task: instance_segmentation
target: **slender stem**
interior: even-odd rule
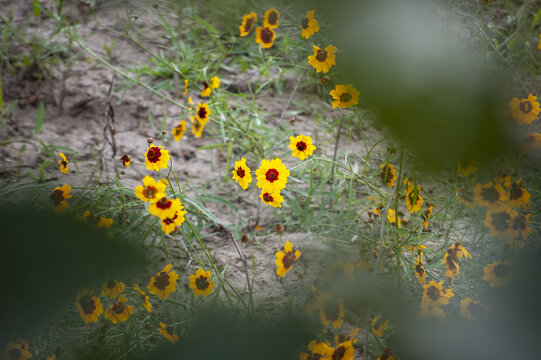
[[[246,279],[248,287],[249,293],[249,313],[251,310],[253,314],[254,308],[253,301],[252,288],[253,284],[250,280],[249,275],[248,266],[247,262],[242,253],[234,237],[230,232],[229,236],[233,242],[234,245],[243,263],[245,271]]]

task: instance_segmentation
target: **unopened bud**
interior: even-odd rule
[[[291,124],[294,124],[296,120],[295,117],[291,117],[289,120]]]
[[[276,232],[278,233],[282,233],[284,229],[282,224],[277,224],[276,227]]]
[[[328,78],[327,77],[323,77],[320,79],[320,83],[323,85],[327,85],[328,81]]]
[[[242,243],[248,243],[250,240],[249,236],[246,234],[242,234],[241,239]]]
[[[154,140],[152,139],[154,138],[149,137],[148,139],[147,137],[147,142],[148,144],[152,144]]]

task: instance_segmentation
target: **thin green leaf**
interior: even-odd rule
[[[34,129],[35,134],[39,134],[42,128],[44,122],[45,110],[43,102],[40,102],[40,105],[38,109],[35,124],[35,131]]]
[[[35,17],[40,17],[41,15],[41,6],[39,0],[34,0],[33,5],[33,12]]]

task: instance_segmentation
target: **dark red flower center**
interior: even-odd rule
[[[251,31],[253,27],[254,21],[255,23],[255,18],[253,17],[251,17],[246,20],[244,28],[244,32],[248,32],[247,33]]]
[[[147,153],[147,159],[152,163],[154,163],[160,160],[161,156],[161,152],[159,148],[157,147],[150,147]]]
[[[239,166],[236,171],[236,173],[239,178],[243,178],[245,175],[245,170],[240,166]]]
[[[490,203],[494,203],[499,200],[500,196],[498,191],[493,187],[488,187],[490,188],[484,188],[481,192],[481,197],[486,201]]]
[[[273,197],[268,193],[265,193],[263,196],[264,201],[267,203],[271,203],[273,201]]]
[[[524,216],[518,216],[514,218],[512,222],[512,229],[522,231],[526,229],[527,225],[526,220]]]
[[[209,286],[210,285],[207,277],[202,275],[195,280],[196,287],[200,290],[206,290]]]
[[[308,18],[304,18],[300,23],[302,28],[305,29],[307,29],[309,25],[309,20]]]
[[[392,181],[393,177],[393,172],[389,165],[385,165],[382,169],[380,175],[380,176],[384,183],[388,183]]]
[[[124,311],[125,307],[124,303],[120,301],[115,304],[114,304],[112,308],[113,312],[117,314],[121,314]]]
[[[519,107],[520,111],[526,114],[528,114],[533,108],[532,103],[531,105],[530,101],[524,100],[520,102]]]
[[[327,51],[320,49],[317,50],[316,59],[321,62],[325,62],[327,58],[328,53],[327,52]]]
[[[419,263],[415,265],[415,271],[420,277],[424,277],[423,276],[425,272],[424,268],[422,263]]]
[[[83,295],[79,301],[79,303],[85,314],[91,314],[95,311],[96,307],[95,301],[94,300],[91,296],[87,294],[88,295]]]
[[[171,208],[173,201],[163,197],[163,198],[159,200],[156,204],[156,205],[158,208],[163,210]]]
[[[493,270],[493,274],[494,273],[496,277],[504,277],[508,275],[510,271],[509,266],[506,265],[502,263],[497,265],[496,265]]]
[[[63,191],[59,189],[57,189],[53,191],[53,192],[50,196],[50,200],[51,200],[54,206],[60,206],[61,202],[65,200],[64,196]]]
[[[301,141],[297,142],[296,146],[297,150],[302,152],[306,150],[307,148],[307,144],[305,142]]]
[[[122,156],[120,160],[122,161],[124,167],[127,166],[125,165],[131,161],[129,160],[131,160],[129,155],[126,154]]]
[[[279,172],[275,169],[270,169],[266,172],[265,177],[266,175],[266,180],[272,183],[277,180],[278,180],[279,176]]]
[[[523,191],[523,187],[516,183],[514,183],[511,188],[509,196],[510,198],[510,200],[514,200],[519,199],[523,196],[524,192]]]
[[[430,286],[427,290],[426,295],[433,301],[437,301],[440,297],[440,290],[434,286]]]
[[[417,204],[418,200],[419,202],[420,200],[419,192],[412,189],[408,194],[408,198],[409,202],[412,206]]]
[[[273,25],[277,23],[278,19],[278,14],[274,11],[273,11],[269,14],[268,19],[268,23],[271,25]]]
[[[66,167],[68,164],[68,162],[64,160],[62,160],[61,163],[63,167]]]
[[[295,257],[293,253],[294,252],[286,252],[282,260],[283,265],[285,269],[288,269],[292,267],[295,261]]]
[[[273,32],[272,30],[267,28],[263,28],[260,33],[261,40],[266,44],[269,44],[273,42]]]
[[[508,229],[509,227],[509,221],[511,217],[510,216],[507,212],[503,211],[501,212],[492,213],[491,216],[492,220],[491,223],[496,231],[504,231]]]
[[[152,186],[149,186],[143,189],[143,196],[149,199],[153,199],[156,193],[158,192],[156,187]]]
[[[348,93],[344,93],[340,95],[340,101],[345,103],[349,102],[352,99],[352,95]]]
[[[163,223],[167,225],[169,225],[173,223],[174,223],[174,222],[177,218],[177,214],[176,212],[173,218],[167,218],[163,220]]]
[[[198,118],[202,120],[206,118],[208,114],[207,109],[207,108],[203,106],[202,105],[198,111]]]
[[[345,346],[341,345],[335,349],[332,355],[332,360],[342,360],[346,352],[346,350]]]
[[[154,284],[155,287],[161,290],[164,290],[170,283],[169,279],[169,275],[167,272],[163,272],[163,271],[159,273],[156,278]]]

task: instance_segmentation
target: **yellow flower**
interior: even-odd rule
[[[163,230],[165,234],[169,234],[174,231],[181,226],[185,219],[184,215],[186,214],[186,211],[182,211],[183,207],[181,204],[179,208],[173,217],[162,218],[161,220],[162,226],[162,230]]]
[[[176,291],[177,280],[179,276],[176,272],[172,270],[172,266],[173,265],[169,264],[164,267],[164,269],[158,273],[157,273],[156,277],[152,277],[150,282],[147,287],[150,293],[154,294],[165,300],[167,299],[172,292]]]
[[[282,196],[279,191],[269,192],[264,189],[262,189],[262,191],[260,195],[261,200],[267,205],[271,205],[273,207],[281,207],[281,203],[285,200]]]
[[[421,206],[424,201],[420,194],[420,193],[422,189],[420,185],[418,185],[416,189],[414,185],[408,181],[408,186],[406,192],[406,200],[407,210],[411,213],[421,210]]]
[[[187,94],[189,86],[189,81],[190,80],[186,79],[184,81],[184,88],[183,95],[185,96]]]
[[[266,27],[259,27],[257,28],[256,29],[256,35],[255,42],[259,44],[260,44],[261,48],[271,48],[273,45],[276,36],[275,32],[271,29]]]
[[[282,277],[286,275],[286,274],[292,267],[297,259],[301,256],[301,252],[297,249],[293,254],[293,248],[291,242],[287,241],[284,246],[284,251],[280,250],[281,251],[276,252],[276,256],[275,263],[277,267],[276,273],[278,277]]]
[[[13,340],[8,342],[3,350],[2,359],[9,360],[28,360],[32,358],[32,354],[29,351],[29,346],[27,342],[23,340],[19,340],[13,341]]]
[[[515,97],[509,102],[510,112],[511,116],[520,124],[524,123],[528,124],[532,124],[537,118],[541,110],[540,105],[537,101],[537,97],[530,93],[526,99],[519,99]]]
[[[99,298],[93,295],[93,292],[89,289],[84,289],[78,293],[77,300],[75,304],[79,311],[82,319],[85,324],[92,322],[97,323],[99,317],[103,312],[103,308],[101,302]]]
[[[245,190],[247,189],[252,180],[251,172],[250,168],[246,164],[246,160],[243,156],[240,161],[235,161],[234,171],[232,169],[232,179],[238,182],[239,185]]]
[[[418,256],[414,265],[414,271],[419,283],[421,284],[425,284],[426,282],[426,273],[425,269],[423,265],[423,251],[419,252]]]
[[[508,259],[503,261],[496,261],[492,263],[487,265],[484,269],[484,275],[482,279],[488,282],[491,287],[497,287],[497,288],[506,286],[510,283],[511,279],[511,263]]]
[[[398,357],[393,353],[391,348],[389,347],[385,347],[382,353],[383,354],[380,354],[376,360],[399,360],[399,357]]]
[[[289,170],[285,166],[279,158],[274,158],[276,159],[270,160],[263,159],[260,166],[255,172],[257,179],[257,186],[265,191],[270,193],[274,192],[279,191],[285,188],[287,183],[287,179],[290,174]]]
[[[332,353],[331,354],[327,359],[338,360],[354,360],[354,350],[353,346],[352,341],[347,341],[345,342],[340,344],[335,348],[334,348]]]
[[[202,269],[197,269],[195,274],[191,275],[189,278],[190,282],[190,286],[193,290],[194,296],[207,296],[211,294],[214,287],[214,282],[210,281],[211,273]]]
[[[393,209],[388,209],[387,216],[387,218],[390,224],[393,224],[397,222],[397,220],[396,211]],[[401,218],[400,213],[399,211],[398,222],[398,228],[401,228],[402,224],[402,216]]]
[[[65,200],[73,197],[70,193],[71,187],[66,184],[61,187],[56,187],[50,195],[50,199],[53,205],[54,211],[60,213],[65,212],[68,207],[69,209],[69,204]]]
[[[358,104],[359,96],[360,96],[360,92],[354,88],[350,83],[346,85],[336,85],[334,89],[330,91],[330,94],[334,100],[332,103],[333,109],[337,107],[342,108],[347,108],[352,106]]]
[[[102,296],[107,297],[115,298],[116,297],[120,294],[124,292],[125,284],[116,280],[108,280],[103,286],[102,284],[101,294]]]
[[[460,316],[469,319],[474,319],[485,314],[487,309],[484,305],[480,304],[480,301],[475,301],[468,297],[460,301]]]
[[[521,178],[513,183],[509,183],[509,194],[508,205],[512,207],[516,207],[525,206],[529,203],[531,195],[524,187],[520,185]]]
[[[507,234],[511,227],[511,219],[519,214],[518,212],[505,206],[500,206],[502,207],[488,209],[483,223],[486,227],[490,229],[491,236],[496,237],[503,239],[507,236]]]
[[[508,231],[509,239],[512,240],[520,238],[525,239],[529,237],[533,230],[529,227],[531,214],[521,215],[517,214],[512,215],[509,221],[509,227]]]
[[[203,83],[204,88],[203,89],[200,94],[201,97],[209,97],[212,92],[212,90],[218,88],[220,83],[220,79],[216,76],[215,75],[212,79],[211,77],[211,82],[210,86],[205,80]]]
[[[338,345],[343,343],[347,341],[351,341],[354,345],[357,341],[357,337],[359,332],[360,332],[360,328],[354,328],[349,334],[341,333],[336,335],[334,339],[335,340],[335,344]]]
[[[491,208],[498,207],[504,204],[504,203],[508,198],[505,191],[500,183],[492,184],[494,183],[490,182],[486,184],[476,184],[474,188],[474,199],[479,205],[484,206],[490,209]]]
[[[432,280],[427,284],[425,284],[420,307],[420,311],[419,315],[423,317],[434,316],[442,319],[445,315],[441,307],[443,305],[448,305],[450,298],[454,296],[452,289],[443,289],[443,281],[437,282]]]
[[[320,341],[314,340],[310,342],[308,347],[312,354],[302,353],[298,356],[300,360],[309,360],[328,359],[334,353],[334,348],[330,347],[326,341]]]
[[[105,311],[104,317],[109,320],[110,320],[115,324],[126,321],[133,313],[133,306],[129,305],[126,305],[127,299],[125,295],[121,295],[117,300],[118,301]]]
[[[193,123],[192,128],[192,134],[197,138],[201,138],[203,130],[204,130],[206,121],[204,122],[202,122],[198,120],[197,120]]]
[[[163,168],[167,168],[170,157],[168,150],[165,150],[163,146],[150,146],[147,150],[145,154],[145,163],[147,170],[153,170],[158,171]]]
[[[241,25],[239,27],[240,32],[240,36],[242,37],[246,36],[252,31],[254,23],[257,21],[257,16],[255,12],[252,12],[244,15],[243,18]]]
[[[278,11],[273,8],[270,8],[265,12],[263,22],[263,26],[270,29],[274,29],[278,27],[280,15]]]
[[[388,327],[389,323],[387,319],[382,318],[380,314],[373,319],[371,323],[372,331],[376,336],[380,337],[382,336],[384,331],[388,329]]]
[[[385,185],[393,188],[397,179],[397,174],[396,170],[392,164],[387,162],[385,163],[380,165],[381,169],[380,176]]]
[[[129,167],[130,165],[131,158],[128,154],[124,154],[120,159],[123,165],[123,168]]]
[[[456,242],[455,244],[447,249],[443,259],[442,263],[446,265],[446,271],[445,275],[453,280],[460,275],[458,259],[463,257],[463,255],[465,259],[472,259],[472,256],[460,242]]]
[[[308,56],[308,63],[317,70],[318,74],[320,72],[327,73],[333,65],[336,65],[336,55],[334,54],[337,50],[336,46],[331,45],[327,46],[324,50],[314,45],[313,46],[313,50],[315,54]]]
[[[428,209],[421,213],[421,216],[424,221],[422,225],[423,225],[424,229],[428,227],[428,221],[430,218],[433,211],[434,207],[432,204],[428,203]]]
[[[473,173],[477,172],[478,170],[474,165],[475,161],[473,160],[469,162],[466,167],[463,167],[461,163],[459,162],[457,165],[457,172],[461,174],[463,176],[468,176]]]
[[[319,311],[320,319],[323,325],[327,326],[331,325],[335,329],[340,327],[343,325],[344,311],[344,307],[342,299],[332,299],[326,292],[320,296],[320,300]]]
[[[148,209],[149,213],[160,218],[160,219],[173,218],[177,212],[183,208],[181,203],[179,199],[168,199],[164,194],[158,201],[151,203]]]
[[[149,297],[147,293],[142,290],[137,284],[133,284],[134,287],[141,296],[142,302],[143,307],[150,313],[152,310],[152,305],[149,301]]]
[[[300,22],[301,26],[301,34],[302,38],[308,39],[315,33],[319,31],[319,27],[318,22],[314,17],[315,10],[312,10],[308,11],[305,18]]]
[[[68,163],[67,159],[63,153],[59,153],[58,155],[60,156],[61,160],[57,161],[60,166],[60,170],[65,174],[69,173],[68,172]]]
[[[174,332],[174,329],[168,326],[162,322],[159,323],[159,324],[161,328],[160,328],[159,332],[168,340],[172,343],[176,343],[179,339],[178,335]]]
[[[152,202],[150,203],[156,202],[162,198],[165,194],[166,185],[161,182],[156,183],[156,181],[150,176],[146,176],[143,179],[143,185],[145,186],[138,185],[135,190],[135,195],[141,200],[145,202]]]
[[[87,209],[79,219],[95,226],[98,228],[109,228],[114,222],[115,221],[111,218],[100,217],[90,213]]]
[[[172,133],[174,137],[175,141],[179,141],[183,138],[186,128],[186,120],[183,120],[179,122],[177,126],[173,128]]]
[[[198,105],[196,111],[196,120],[200,122],[204,125],[208,122],[211,111],[207,103],[198,103]]]
[[[312,155],[314,150],[317,148],[312,144],[312,140],[310,136],[300,135],[296,137],[290,137],[290,142],[289,147],[292,151],[292,156],[296,157],[302,160],[306,159],[308,156]]]

